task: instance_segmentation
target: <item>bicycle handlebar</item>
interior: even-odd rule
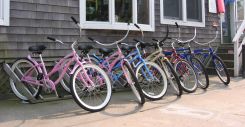
[[[144,38],[144,33],[140,26],[138,24],[134,24],[134,26],[140,30],[142,38],[141,36],[141,40],[145,39]]]
[[[76,24],[80,23],[72,16],[71,17],[72,21]]]
[[[139,29],[142,29],[136,24],[133,25]]]
[[[56,41],[56,39],[52,37],[49,37],[48,35],[47,39],[52,41]]]
[[[100,45],[107,46],[111,46],[119,43],[126,39],[128,35],[130,30],[129,27],[130,24],[128,22],[128,28],[127,32],[123,38],[121,38],[121,39],[109,44],[105,44],[100,42],[96,40],[91,37],[88,37],[88,39],[94,42],[95,42]]]
[[[160,41],[158,40],[153,38],[152,40],[158,42]]]
[[[177,22],[175,22],[176,27],[179,28],[179,26]]]
[[[216,31],[216,33],[215,38],[210,41],[206,43],[200,43],[196,41],[193,40],[194,43],[205,46],[206,45],[210,44],[216,40],[218,36],[218,33],[220,32]]]
[[[65,43],[60,40],[56,39],[57,38],[49,37],[48,35],[47,39],[55,42],[58,42],[65,45]]]
[[[191,39],[183,41],[183,40],[178,39],[174,38],[169,38],[175,40],[179,43],[185,44],[190,42],[194,40],[196,37],[196,29],[195,27],[194,35]]]

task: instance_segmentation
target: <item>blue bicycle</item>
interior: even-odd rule
[[[188,40],[184,41],[177,39],[173,38],[169,38],[175,40],[177,43],[181,48],[177,48],[176,51],[179,55],[180,57],[188,61],[192,66],[197,76],[198,81],[198,85],[203,89],[207,89],[209,86],[209,78],[205,67],[203,63],[196,57],[191,48],[190,43],[191,42],[195,39],[196,35],[196,27],[195,29],[195,33],[193,37],[194,38],[192,38]],[[175,23],[178,29],[179,33],[179,39],[180,37],[180,28],[177,22]],[[174,45],[175,42],[172,43],[172,48],[175,48]],[[188,47],[184,47],[187,45],[188,45]]]
[[[175,50],[179,53],[180,51],[180,57],[190,62],[197,76],[198,80],[198,85],[203,89],[207,89],[209,86],[209,78],[205,67],[201,61],[193,54],[191,49],[190,47],[186,48],[182,47],[183,48],[179,48]],[[180,44],[180,46],[184,46],[182,45]]]
[[[218,56],[217,55],[215,51],[210,45],[210,42],[209,44],[209,48],[199,49],[195,49],[194,52],[195,55],[198,56],[202,63],[207,63],[210,58],[218,76],[222,82],[226,85],[228,85],[230,82],[230,76],[229,74],[226,66],[220,57]],[[195,43],[199,44],[201,43],[199,43],[195,41],[194,41]]]
[[[195,34],[193,38],[187,41],[181,41],[177,39],[174,39],[178,41],[178,44],[184,46],[182,45],[188,44],[189,46],[189,48],[182,48],[178,50],[184,52],[184,51],[188,51],[187,53],[183,53],[186,55],[182,56],[188,59],[188,54],[197,58],[199,58],[195,60],[200,62],[197,63],[202,63],[198,66],[197,65],[196,68],[198,67],[198,69],[203,71],[204,72],[205,70],[200,68],[203,68],[205,64],[206,64],[209,62],[210,58],[211,60],[220,80],[226,85],[228,85],[230,82],[230,76],[226,67],[226,66],[220,57],[218,56],[217,55],[214,49],[212,48],[211,43],[215,41],[216,40],[218,36],[218,32],[217,25],[215,24],[213,24],[213,28],[214,26],[216,30],[216,35],[214,39],[206,43],[199,43],[193,39],[197,38],[196,37],[196,28],[195,30]],[[193,42],[199,45],[205,46],[207,45],[210,47],[206,48],[198,49],[191,50],[189,43],[192,42]],[[209,77],[205,76],[206,77],[206,82],[208,83],[207,80],[207,78]],[[178,28],[178,24],[176,22],[176,24]],[[207,85],[206,87],[208,87],[208,84]],[[207,75],[206,73],[205,75]],[[180,32],[180,29],[179,30]]]

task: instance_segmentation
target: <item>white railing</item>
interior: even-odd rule
[[[243,38],[241,45],[239,42],[242,34],[243,34],[245,27],[245,20],[243,20],[242,23],[238,29],[233,39],[234,47],[234,76],[239,76],[239,72],[241,68],[242,64],[241,63],[241,59],[242,45],[244,45],[245,43],[245,38]]]

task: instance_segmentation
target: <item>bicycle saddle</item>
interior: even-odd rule
[[[28,49],[30,52],[38,54],[42,54],[42,53],[46,48],[46,46],[42,45],[39,45],[35,46],[28,47],[30,48]]]
[[[133,39],[134,41],[138,43],[139,42],[140,43],[140,47],[143,49],[147,47],[148,46],[154,46],[150,43],[145,42],[135,39]]]
[[[171,51],[165,50],[162,52],[167,56],[169,56],[173,54]]]
[[[79,50],[84,54],[88,54],[91,49],[94,49],[94,47],[90,45],[84,45],[86,46],[82,45],[80,45],[78,46],[78,50]]]
[[[105,56],[107,56],[114,51],[111,49],[104,48],[100,48],[99,51],[99,52]]]
[[[125,45],[121,47],[122,50],[127,52],[131,52],[134,48],[135,50],[135,46],[129,45]]]

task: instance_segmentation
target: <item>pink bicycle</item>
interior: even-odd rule
[[[19,78],[26,87],[30,89],[31,93],[34,97],[38,97],[43,87],[46,92],[54,92],[57,94],[56,90],[56,86],[61,82],[64,76],[67,72],[69,68],[72,68],[69,74],[71,75],[70,84],[70,89],[73,97],[76,103],[84,109],[91,112],[99,111],[105,108],[108,104],[111,98],[112,91],[111,84],[110,80],[105,71],[98,66],[87,62],[82,60],[81,59],[76,52],[74,46],[78,43],[75,41],[71,46],[72,52],[63,58],[58,61],[48,74],[44,61],[42,57],[42,52],[47,48],[43,45],[29,47],[29,51],[33,54],[40,56],[38,61],[30,56],[29,54],[27,58],[17,60],[13,65],[11,69],[17,74]],[[10,78],[10,82],[12,89],[17,97],[21,98],[20,99],[28,101],[26,97],[21,94],[18,90],[15,83]],[[48,37],[48,39],[59,43],[64,44],[63,42],[54,38]],[[58,78],[54,81],[50,78],[55,74],[59,74]]]

